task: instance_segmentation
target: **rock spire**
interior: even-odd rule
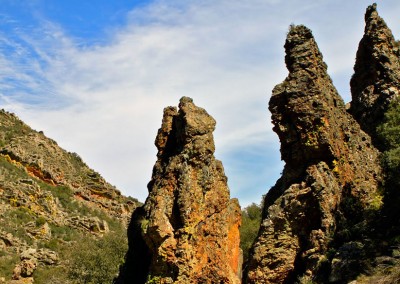
[[[119,283],[240,283],[241,253],[239,247],[240,208],[236,199],[230,199],[227,181],[221,162],[215,159],[213,154],[215,149],[212,133],[217,122],[203,109],[196,106],[190,98],[184,97],[180,100],[179,111],[174,107],[165,108],[161,127],[158,132],[155,142],[158,150],[157,159],[149,186],[149,195],[144,205],[134,212],[128,232],[129,246],[126,263],[119,278]]]
[[[357,123],[346,111],[344,102],[338,94],[327,72],[327,67],[311,32],[306,26],[290,26],[285,46],[286,54],[285,59],[289,74],[285,80],[274,88],[269,104],[275,131],[278,135],[281,142],[281,155],[286,164],[282,176],[266,195],[264,203],[262,224],[246,269],[245,283],[295,283],[300,276],[320,277],[319,270],[327,268],[332,270],[331,281],[341,281],[339,274],[345,270],[337,263],[344,263],[342,254],[327,257],[328,247],[334,242],[338,249],[351,240],[336,238],[337,234],[351,226],[362,222],[366,210],[375,210],[381,197],[377,191],[380,174],[378,152],[371,144],[370,137],[362,131]],[[319,279],[323,284],[329,279]]]
[[[399,43],[395,41],[391,31],[387,26],[384,20],[379,16],[376,7],[376,3],[367,8],[365,16],[365,28],[364,35],[359,44],[354,69],[354,74],[350,83],[351,87],[352,99],[350,111],[361,126],[363,130],[371,136],[375,145],[382,150],[382,143],[376,133],[376,127],[382,123],[384,114],[388,107],[390,101],[399,96],[400,92],[400,51]]]

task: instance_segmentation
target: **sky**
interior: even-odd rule
[[[217,121],[217,128],[215,132],[216,156],[223,163],[232,197],[237,197],[243,207],[259,201],[279,177],[283,167],[280,157],[278,136],[272,131],[268,103],[273,87],[283,81],[288,73],[285,67],[283,45],[290,24],[304,24],[312,30],[336,87],[346,102],[350,101],[350,82],[358,44],[363,34],[365,8],[373,2],[362,0],[196,0],[144,0],[140,1],[108,0],[64,1],[58,0],[0,0],[0,107],[12,112],[37,131],[42,131],[68,151],[78,153],[87,164],[123,193],[144,201],[148,194],[147,187],[156,158],[155,136],[160,125],[164,106],[178,106],[180,96],[192,97],[195,104],[206,109]],[[400,1],[395,0],[378,1],[378,10],[398,40],[400,36]]]

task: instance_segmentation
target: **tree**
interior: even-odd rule
[[[70,261],[68,269],[68,276],[72,281],[74,283],[81,284],[99,284],[112,283],[113,280],[117,275],[119,271],[119,267],[124,260],[124,257],[127,250],[127,241],[125,235],[118,233],[110,233],[101,238],[96,239],[86,238],[76,245],[71,252]]]
[[[249,256],[249,251],[254,241],[257,236],[261,221],[261,206],[254,203],[253,203],[242,210],[242,224],[240,228],[240,246],[243,251],[243,259],[245,263]]]
[[[385,144],[384,161],[384,166],[391,170],[395,170],[399,169],[400,165],[400,104],[400,100],[399,99],[392,101],[385,115],[384,123],[378,127],[378,132]]]
[[[385,150],[382,155],[383,159],[382,163],[386,177],[384,183],[385,192],[384,203],[384,213],[387,217],[389,229],[393,235],[398,235],[400,232],[400,224],[399,220],[400,214],[400,207],[398,206],[400,202],[400,122],[400,99],[394,99],[391,103],[384,117],[384,122],[376,130],[384,142]]]

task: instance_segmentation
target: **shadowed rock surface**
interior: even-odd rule
[[[375,3],[367,8],[365,16],[365,28],[364,35],[359,44],[354,69],[354,74],[350,83],[351,87],[352,99],[350,111],[355,118],[360,124],[362,129],[371,136],[375,145],[381,150],[384,148],[376,132],[376,127],[382,123],[384,114],[388,108],[390,102],[400,94],[400,54],[399,43],[395,41],[391,31],[387,26],[385,22],[378,14]]]
[[[117,283],[240,283],[240,255],[239,242],[240,208],[237,199],[230,199],[227,181],[221,162],[215,159],[213,154],[215,149],[212,132],[215,128],[215,121],[205,110],[194,105],[191,98],[184,97],[180,100],[179,111],[174,107],[165,107],[163,120],[155,141],[158,150],[157,161],[153,169],[152,178],[148,186],[149,195],[144,205],[134,212],[128,231],[129,248],[125,265],[122,269]]]
[[[359,245],[355,234],[347,237],[341,237],[345,231],[358,225],[360,231],[367,230],[367,225],[363,223],[368,213],[379,209],[382,198],[378,191],[379,180],[381,176],[377,150],[372,146],[370,137],[361,130],[357,122],[346,111],[344,102],[338,94],[327,72],[327,67],[310,30],[304,26],[291,26],[285,45],[286,55],[285,59],[289,74],[285,81],[275,87],[269,104],[275,131],[278,135],[281,143],[281,155],[286,164],[282,176],[265,196],[262,224],[246,269],[245,283],[293,283],[302,275],[307,275],[322,283],[347,280],[351,273],[345,269],[357,261],[362,265],[360,258],[354,261],[352,254]],[[327,255],[330,247],[335,247],[336,255]],[[348,249],[348,254],[339,253],[343,247]]]

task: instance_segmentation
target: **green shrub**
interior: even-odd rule
[[[392,101],[389,107],[384,116],[384,121],[378,128],[378,132],[383,139],[385,143],[386,149],[392,149],[400,147],[400,100],[398,99],[393,101]]]
[[[22,207],[16,207],[18,208],[13,208],[9,211],[4,214],[4,218],[0,218],[0,227],[2,230],[12,234],[13,236],[18,238],[28,243],[29,244],[33,244],[33,240],[27,235],[24,225],[27,223],[35,220],[35,216],[31,214],[28,208]]]
[[[80,236],[78,231],[75,229],[71,227],[65,226],[59,226],[51,224],[50,225],[50,226],[53,238],[58,239],[69,242],[70,241],[79,240]]]
[[[400,184],[400,174],[399,176],[400,168],[400,99],[392,101],[385,115],[384,122],[376,129],[381,138],[384,142],[385,150],[383,154],[383,159],[382,164],[386,175],[384,183],[385,190],[384,203],[384,212],[391,224],[389,224],[393,229],[393,233],[400,234],[400,222],[398,217],[400,213],[400,208],[398,205],[400,201],[400,196],[399,192]]]
[[[78,284],[99,284],[112,283],[113,280],[117,275],[119,271],[119,266],[123,263],[125,254],[127,250],[127,239],[124,232],[113,232],[106,235],[102,238],[97,239],[87,238],[83,239],[79,242],[71,249],[69,257],[68,278]]]
[[[397,171],[400,167],[400,100],[398,99],[392,102],[389,107],[385,115],[384,121],[377,129],[379,134],[385,145],[384,160],[384,166],[390,171]]]
[[[13,270],[16,264],[19,263],[19,259],[18,255],[11,255],[3,254],[5,255],[0,256],[0,277],[4,277],[8,280],[10,280],[11,279]]]
[[[261,206],[254,203],[253,203],[242,210],[242,224],[240,228],[240,246],[243,251],[243,259],[245,263],[248,258],[250,249],[256,237],[260,226],[261,220]]]
[[[44,225],[47,221],[44,217],[40,216],[35,220],[35,223],[38,228],[39,227]]]
[[[161,283],[161,279],[163,279],[159,276],[148,276],[148,278],[145,284],[159,284]]]
[[[24,207],[19,207],[9,212],[9,216],[7,217],[14,219],[16,225],[22,225],[34,220],[34,217],[28,209]]]
[[[39,266],[35,272],[34,273],[34,279],[35,283],[42,284],[74,284],[67,278],[67,274],[65,268],[61,266],[57,266],[53,267],[49,266]]]

